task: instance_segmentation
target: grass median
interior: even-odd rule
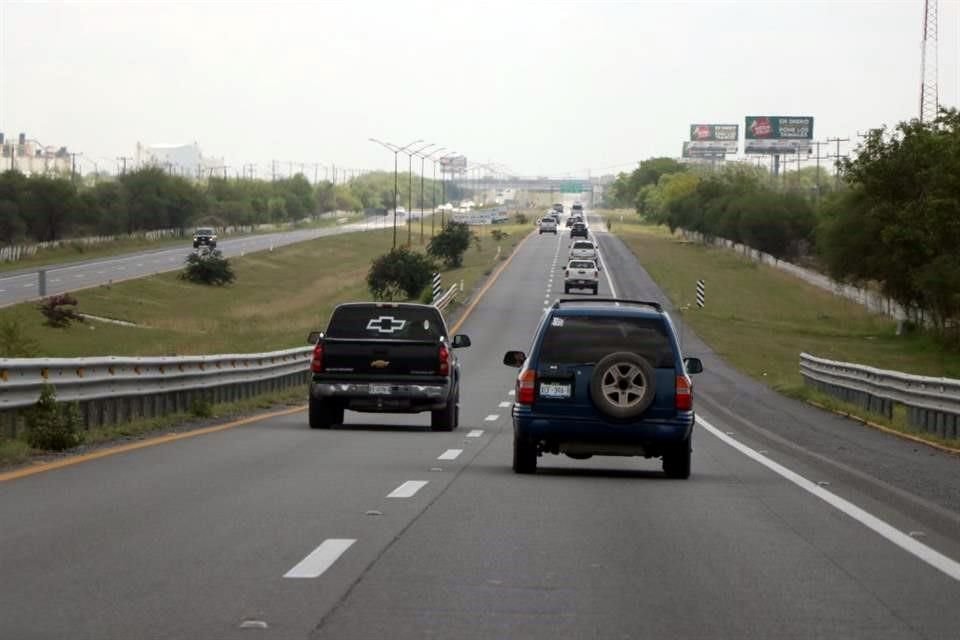
[[[183,237],[165,238],[153,240],[145,238],[121,238],[111,241],[97,244],[85,245],[78,241],[64,240],[61,246],[38,250],[36,254],[17,261],[7,262],[0,262],[0,276],[15,271],[37,269],[42,267],[121,256],[125,254],[191,246],[192,231],[188,230]],[[298,229],[331,227],[340,224],[340,218],[352,223],[361,219],[362,215],[352,215],[339,218],[327,217],[306,223],[280,225],[275,228],[267,228],[250,233],[241,233],[220,237],[221,241],[261,234],[289,231]]]
[[[632,211],[603,212],[613,231],[627,243],[639,261],[676,307],[689,307],[680,313],[689,326],[726,361],[749,375],[790,396],[814,401],[866,419],[909,432],[902,415],[889,421],[805,388],[799,372],[799,354],[804,351],[821,357],[921,375],[960,377],[960,353],[949,350],[934,338],[919,333],[897,336],[895,320],[868,312],[864,307],[811,285],[771,267],[758,264],[727,250],[686,242],[665,228],[640,223]],[[695,284],[698,279],[705,280],[705,308],[695,307]]]

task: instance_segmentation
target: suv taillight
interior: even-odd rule
[[[450,371],[449,359],[450,353],[445,345],[440,345],[438,355],[438,375],[449,375]]]
[[[311,371],[314,373],[323,373],[323,355],[324,351],[322,343],[317,343],[314,349],[311,364]]]
[[[518,376],[516,386],[516,400],[518,404],[525,405],[532,405],[535,399],[536,373],[534,370],[524,368]]]
[[[677,410],[682,411],[690,411],[693,407],[693,403],[692,384],[690,379],[685,375],[676,376],[676,382],[675,405]]]

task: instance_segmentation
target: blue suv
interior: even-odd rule
[[[659,303],[620,299],[561,299],[546,312],[537,329],[530,355],[517,351],[507,351],[503,364],[520,368],[513,411],[514,433],[513,470],[518,473],[535,473],[538,457],[544,453],[563,454],[575,459],[586,459],[596,455],[661,457],[666,476],[684,479],[690,476],[692,431],[694,422],[693,389],[689,375],[702,372],[702,362],[696,358],[683,358],[672,322]]]

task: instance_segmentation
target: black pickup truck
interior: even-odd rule
[[[307,340],[315,346],[311,365],[312,377],[309,398],[309,422],[312,429],[325,429],[343,422],[345,409],[361,412],[390,413],[406,413],[431,412],[431,428],[436,431],[449,431],[457,428],[461,372],[455,349],[471,346],[466,335],[449,336],[443,317],[436,307],[422,304],[369,302],[341,304],[334,309],[325,332],[312,332]]]

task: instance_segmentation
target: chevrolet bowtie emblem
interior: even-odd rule
[[[371,366],[375,368],[386,368],[389,364],[389,362],[384,360],[376,360],[371,362]]]

